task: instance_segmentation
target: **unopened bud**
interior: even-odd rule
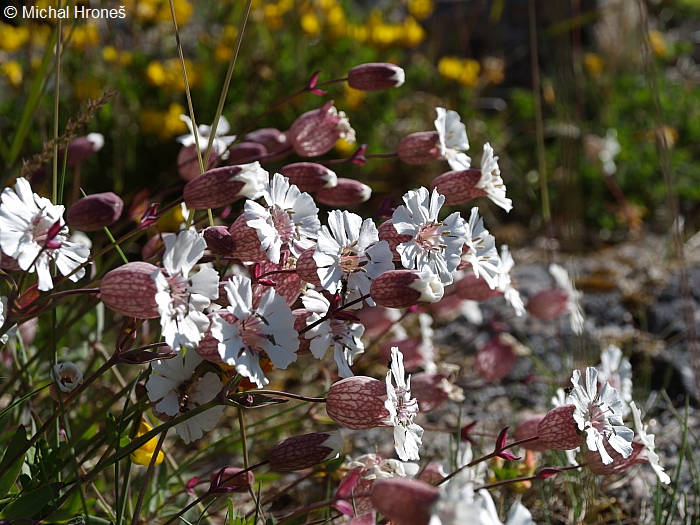
[[[321,286],[321,282],[318,276],[318,267],[313,257],[315,252],[316,246],[312,246],[304,251],[297,260],[296,265],[297,273],[302,280],[317,286]]]
[[[229,232],[234,243],[236,249],[231,255],[243,261],[252,262],[260,262],[268,260],[266,252],[261,249],[261,244],[256,230],[248,225],[244,215],[240,215],[230,227]]]
[[[385,407],[387,396],[386,384],[379,380],[363,376],[355,376],[338,381],[332,385],[327,395],[326,410],[330,418],[337,423],[347,428],[356,430],[374,428],[382,425],[389,417],[389,413]]]
[[[288,133],[288,138],[295,152],[302,157],[309,157],[323,155],[333,148],[338,139],[343,138],[349,143],[355,143],[355,134],[344,112],[338,112],[334,105],[332,100],[320,108],[304,113],[295,120]]]
[[[462,278],[455,282],[455,292],[460,298],[480,302],[502,294],[500,291],[491,289],[486,280],[482,277],[477,277],[471,270]]]
[[[400,142],[397,148],[397,156],[404,162],[411,164],[425,164],[442,158],[439,145],[439,136],[437,132],[417,132],[404,137]]]
[[[255,142],[264,145],[268,153],[267,161],[273,161],[278,160],[288,155],[291,151],[291,147],[288,140],[286,132],[282,132],[275,128],[262,128],[244,135],[243,140],[247,142]]]
[[[271,470],[281,472],[303,470],[337,457],[343,448],[343,442],[340,433],[336,432],[312,433],[289,438],[278,443],[269,450],[267,457]]]
[[[547,413],[539,424],[537,432],[542,444],[550,449],[559,450],[568,450],[576,448],[583,444],[585,440],[579,435],[578,426],[573,416],[575,409],[575,405],[565,405],[555,408]]]
[[[250,164],[220,167],[208,171],[186,184],[183,191],[184,199],[188,208],[199,210],[223,207],[241,198],[256,198],[260,193],[269,179],[269,175],[257,161]]]
[[[201,173],[198,155],[197,156],[196,146],[194,144],[187,146],[182,146],[177,157],[177,166],[179,177],[186,181],[190,181],[198,177]],[[218,158],[214,149],[212,149],[205,171],[212,169],[216,165]],[[203,163],[206,151],[202,149],[201,154]]]
[[[391,219],[388,219],[378,227],[378,231],[379,239],[387,241],[391,250],[394,261],[400,261],[401,257],[398,253],[396,249],[399,244],[407,242],[411,240],[413,236],[406,234],[399,234],[396,230]]]
[[[482,177],[482,172],[478,169],[467,169],[469,170],[450,171],[443,174],[434,179],[430,187],[431,191],[435,188],[441,194],[445,196],[445,205],[455,205],[465,203],[475,198],[488,195],[484,190],[476,187]]]
[[[439,498],[439,489],[424,482],[416,480],[403,478],[390,478],[376,481],[372,487],[370,498],[375,508],[384,516],[398,525],[427,525],[430,521],[432,507]]]
[[[104,144],[104,136],[99,133],[91,133],[86,136],[78,137],[72,140],[68,145],[66,149],[62,151],[59,160],[62,165],[63,161],[63,156],[66,155],[66,166],[75,166],[93,154],[101,150]]]
[[[569,312],[568,297],[565,291],[561,289],[551,289],[541,291],[534,295],[528,302],[526,308],[529,314],[541,320],[550,320],[555,319]]]
[[[354,206],[367,201],[371,197],[372,191],[370,187],[354,179],[338,178],[335,186],[326,188],[322,188],[316,191],[316,200],[328,206]]]
[[[491,382],[501,379],[508,375],[515,363],[516,359],[516,355],[512,342],[505,338],[501,338],[500,334],[490,338],[488,341],[479,347],[476,353],[474,368],[477,373],[486,381]]]
[[[251,471],[244,472],[245,469],[234,467],[226,467],[211,474],[211,484],[210,493],[246,492],[252,487],[255,481],[254,473]]]
[[[260,159],[267,156],[267,150],[264,145],[256,142],[243,142],[229,148],[229,156],[227,160],[228,164],[236,164],[249,163]]]
[[[362,91],[374,91],[392,88],[401,86],[405,80],[405,73],[403,69],[393,64],[387,63],[365,63],[357,66],[351,69],[348,74],[348,84],[351,88]]]
[[[121,215],[124,203],[119,196],[111,192],[106,192],[86,196],[76,201],[69,209],[67,213],[67,222],[69,226],[75,229],[83,231],[96,231],[112,224],[118,220]]]
[[[100,296],[103,303],[109,308],[125,316],[143,319],[156,318],[160,316],[155,298],[158,289],[152,276],[161,269],[147,262],[136,261],[128,263],[108,272],[103,278],[100,285]]]
[[[235,248],[235,242],[227,227],[223,226],[214,226],[206,228],[201,234],[207,243],[207,247],[213,254],[221,256],[227,256],[231,255]]]
[[[438,301],[443,297],[444,287],[437,276],[428,271],[410,270],[392,270],[383,273],[372,282],[370,292],[372,299],[379,305],[392,308],[407,308],[422,302],[433,303]]]
[[[445,384],[447,380],[444,375],[436,373],[421,372],[411,375],[411,394],[418,400],[419,406],[421,412],[429,412],[438,408],[449,398],[448,391]]]
[[[288,178],[290,183],[295,185],[303,192],[314,192],[326,188],[330,188],[336,186],[338,182],[335,172],[320,164],[308,162],[301,162],[286,165],[280,169],[280,173]]]
[[[519,441],[535,437],[538,437],[538,427],[545,415],[537,415],[529,418],[522,422],[516,429],[514,433],[514,440]],[[519,446],[527,450],[538,451],[542,452],[551,449],[547,446],[539,439],[520,444]]]

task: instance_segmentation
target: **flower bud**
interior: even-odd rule
[[[480,182],[482,175],[481,169],[469,169],[468,170],[452,171],[446,172],[434,179],[430,186],[430,190],[436,189],[441,194],[445,196],[445,205],[455,205],[465,203],[477,197],[487,196],[486,191],[475,186]]]
[[[62,166],[64,155],[66,156],[66,165],[70,167],[78,164],[93,154],[101,150],[104,144],[104,136],[99,133],[91,133],[86,136],[77,137],[70,142],[65,150],[62,150],[59,156],[59,162]]]
[[[594,474],[608,476],[622,473],[634,465],[644,463],[648,461],[644,454],[641,454],[645,448],[641,443],[633,442],[632,447],[633,451],[626,459],[603,440],[603,445],[608,454],[612,458],[612,462],[607,465],[603,463],[600,452],[586,449],[585,454],[585,464]]]
[[[271,261],[266,257],[260,261],[258,268],[259,273],[256,279],[262,275],[271,274],[260,281],[254,279],[253,294],[253,303],[255,306],[271,283],[274,283],[276,293],[284,298],[286,304],[291,307],[296,302],[305,286],[304,283],[295,270],[296,262],[288,250],[283,249],[280,254],[280,260],[278,264]]]
[[[166,232],[155,235],[148,239],[148,240],[141,249],[141,255],[143,260],[148,260],[157,256],[162,256],[165,250],[164,239],[170,236],[174,236],[177,234],[170,232]]]
[[[392,310],[378,306],[373,307],[366,306],[353,312],[359,317],[359,322],[366,328],[362,336],[370,340],[378,339],[387,333],[397,321],[401,314],[396,310]]]
[[[575,409],[575,405],[571,404],[561,406],[553,409],[546,414],[538,426],[537,432],[542,444],[549,449],[560,450],[568,450],[576,448],[583,444],[585,440],[580,436],[577,424],[573,416]]]
[[[297,273],[302,280],[308,283],[310,283],[316,286],[322,286],[318,274],[318,268],[313,258],[316,247],[313,246],[302,252],[296,263]]]
[[[59,363],[53,366],[50,373],[51,378],[54,382],[50,388],[50,396],[56,401],[58,401],[59,395],[63,398],[78,387],[83,381],[83,375],[79,368],[72,362],[66,362],[64,363]]]
[[[421,372],[411,375],[411,394],[418,400],[419,406],[421,412],[428,412],[439,408],[449,397],[448,393],[451,386],[445,376],[438,373]]]
[[[405,73],[403,69],[393,64],[387,63],[364,63],[353,68],[349,71],[347,81],[349,86],[354,89],[362,91],[374,91],[392,88],[393,87],[399,87],[405,82]]]
[[[503,293],[497,290],[492,290],[486,281],[483,277],[477,277],[471,270],[462,278],[455,282],[455,289],[456,293],[460,298],[480,302],[499,295]]]
[[[336,186],[338,181],[336,174],[328,168],[320,164],[308,162],[300,162],[286,165],[280,169],[280,173],[288,178],[290,183],[295,185],[303,192],[314,192],[326,188],[330,188]]]
[[[355,143],[355,133],[344,112],[338,112],[333,105],[333,101],[329,101],[321,108],[304,113],[295,120],[288,133],[288,138],[295,152],[302,157],[309,157],[323,155],[333,148],[338,139],[343,138],[350,144]]]
[[[229,164],[238,164],[249,163],[267,156],[267,150],[264,145],[256,142],[243,142],[234,146],[230,147],[228,161]]]
[[[269,178],[269,174],[256,162],[249,164],[234,166],[227,166],[213,169],[206,172],[186,184],[183,191],[184,199],[187,207],[195,210],[217,208],[225,206],[241,198],[255,198],[259,195]]]
[[[513,347],[507,339],[501,338],[500,334],[492,337],[485,343],[479,347],[476,353],[474,368],[477,373],[485,380],[489,382],[493,382],[506,377],[514,365],[516,360],[516,354]]]
[[[284,440],[275,445],[268,451],[267,458],[269,462],[270,470],[282,472],[303,470],[337,457],[343,448],[343,442],[339,432],[333,432],[313,433],[292,437]]]
[[[307,319],[312,313],[304,308],[300,308],[292,311],[295,319],[294,326],[294,330],[298,333],[307,326]],[[305,337],[305,334],[299,334],[298,338],[299,340],[299,346],[296,352],[299,355],[307,355],[311,353],[310,346],[310,340]]]
[[[396,230],[391,219],[388,219],[378,227],[378,231],[379,239],[387,241],[392,253],[394,261],[400,261],[401,257],[398,253],[396,249],[399,244],[410,241],[413,236],[406,234],[399,234]]]
[[[247,492],[253,485],[255,481],[255,477],[252,471],[242,472],[246,469],[235,467],[227,467],[212,473],[211,478],[211,484],[210,493],[237,492]]]
[[[386,384],[379,380],[363,376],[355,376],[338,381],[332,385],[327,395],[326,410],[330,418],[337,423],[345,427],[353,430],[374,428],[382,425],[389,417],[389,413],[385,407],[387,396]]]
[[[322,188],[316,191],[316,200],[328,206],[354,206],[365,202],[371,197],[372,191],[370,187],[354,179],[338,178],[335,186],[326,188]]]
[[[560,289],[551,289],[541,291],[534,295],[528,302],[526,308],[530,315],[542,320],[551,320],[559,317],[569,312],[568,297],[565,290]]]
[[[19,265],[16,259],[7,255],[0,251],[0,268],[11,271],[20,271],[23,269]]]
[[[102,302],[109,308],[125,316],[143,319],[156,318],[160,316],[155,298],[157,290],[153,277],[154,273],[161,270],[157,267],[149,263],[137,261],[128,263],[108,272],[103,278],[100,285],[100,294]]]
[[[208,314],[209,322],[209,326],[204,335],[195,348],[195,351],[205,360],[215,364],[222,365],[226,364],[222,359],[218,349],[219,342],[211,333],[211,322],[214,316],[218,316],[230,324],[234,324],[237,318],[229,311],[225,309],[221,309],[216,312],[216,314],[212,313]]]
[[[66,221],[68,225],[72,228],[83,231],[96,231],[112,224],[118,220],[121,215],[124,203],[120,197],[111,192],[106,192],[90,195],[82,198],[76,201],[68,210]]]
[[[392,308],[407,308],[422,302],[433,303],[438,301],[443,297],[444,287],[437,276],[428,271],[410,270],[392,270],[383,273],[372,282],[370,292],[372,299],[379,305]]]
[[[196,146],[194,144],[187,146],[182,146],[177,157],[177,166],[179,177],[186,181],[190,181],[200,176],[201,173],[198,155],[197,156]],[[212,150],[205,171],[212,169],[216,165],[218,158],[213,148]],[[202,149],[202,162],[204,162],[204,158],[206,151]]]
[[[268,153],[267,161],[274,161],[286,157],[291,151],[291,147],[288,140],[286,132],[282,132],[275,128],[262,128],[244,135],[243,140],[247,142],[255,142],[264,145]]]
[[[243,261],[250,262],[260,262],[268,260],[266,252],[261,249],[261,244],[256,230],[248,225],[245,217],[241,214],[230,227],[229,232],[236,248],[231,255]]]
[[[214,254],[220,256],[229,256],[235,251],[235,242],[227,227],[223,226],[214,226],[206,228],[206,229],[201,233],[207,244],[207,248]]]
[[[401,140],[397,148],[397,156],[404,162],[411,164],[425,164],[442,158],[439,145],[439,136],[438,132],[429,131],[431,132],[419,132],[408,135]]]
[[[375,508],[384,516],[397,525],[427,525],[430,520],[432,507],[439,498],[439,489],[421,481],[403,478],[393,478],[377,480],[372,487],[370,497]]]
[[[403,338],[396,337],[385,341],[380,348],[381,355],[389,362],[392,357],[392,347],[396,347],[400,348],[403,355],[405,372],[412,372],[425,367],[427,363],[432,361],[433,356],[431,347],[425,344],[422,339],[409,337]]]
[[[529,418],[522,422],[516,429],[514,433],[514,439],[518,441],[534,437],[538,437],[538,427],[545,415],[537,415]],[[527,450],[538,451],[542,452],[550,449],[539,439],[521,444],[519,446]]]

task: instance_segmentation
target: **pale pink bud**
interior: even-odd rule
[[[428,412],[439,408],[449,397],[448,392],[445,387],[445,381],[447,381],[444,375],[437,373],[422,372],[411,375],[411,394],[418,400],[419,406],[421,412]]]
[[[565,291],[561,289],[550,289],[539,292],[529,299],[526,308],[529,314],[541,320],[551,320],[559,317],[569,312],[568,297]]]
[[[321,108],[304,113],[295,120],[288,133],[288,138],[295,152],[302,157],[309,157],[323,155],[333,148],[338,139],[343,138],[350,143],[355,143],[355,134],[344,112],[338,112],[333,105],[333,101],[329,101]]]
[[[522,422],[516,429],[514,433],[514,439],[517,441],[534,437],[538,437],[538,427],[545,415],[537,415],[529,418]],[[538,438],[537,440],[524,443],[519,445],[521,447],[527,450],[538,451],[542,452],[551,449],[547,446]]]
[[[295,318],[294,327],[295,331],[299,332],[307,326],[307,318],[312,314],[307,309],[301,308],[291,311]],[[299,334],[298,338],[299,340],[299,346],[296,352],[299,355],[307,355],[311,353],[310,348],[310,340],[305,337],[305,334]]]
[[[213,254],[221,256],[231,256],[235,249],[235,242],[227,227],[223,226],[211,226],[202,231],[202,235],[207,244],[207,247]]]
[[[585,454],[585,464],[594,474],[608,476],[622,473],[634,465],[648,462],[648,460],[642,452],[646,449],[641,443],[633,442],[631,455],[625,458],[611,447],[603,440],[603,445],[608,454],[613,460],[610,464],[604,465],[600,452],[586,449]]]
[[[282,132],[275,128],[261,128],[245,135],[242,140],[249,142],[255,142],[264,145],[268,153],[267,161],[272,161],[281,159],[291,153],[291,147],[288,140],[286,132]]]
[[[491,289],[485,279],[474,275],[473,271],[469,271],[463,278],[455,282],[455,289],[456,293],[460,298],[475,301],[483,301],[495,296],[502,295],[501,291]]]
[[[121,215],[124,203],[120,197],[111,192],[107,192],[90,195],[82,198],[76,201],[69,209],[67,213],[66,221],[69,226],[75,229],[83,231],[96,231],[112,224],[118,220]]]
[[[177,157],[177,163],[178,173],[181,178],[186,181],[190,181],[198,177],[201,173],[198,155],[197,156],[196,146],[193,144],[188,146],[182,146]],[[206,171],[211,169],[216,165],[218,158],[215,151],[212,148],[207,165]],[[206,151],[206,147],[201,153],[203,163]]]
[[[381,336],[385,335],[396,321],[397,317],[392,317],[391,311],[383,307],[372,307],[366,306],[358,310],[354,311],[360,322],[365,328],[363,336],[369,340],[377,339]]]
[[[356,430],[374,428],[382,425],[390,416],[384,404],[387,398],[386,384],[379,380],[363,376],[355,376],[338,381],[332,385],[327,395],[326,408],[329,417],[337,423],[347,428]]]
[[[432,507],[439,497],[439,489],[421,481],[399,477],[395,478],[378,480],[373,485],[370,496],[373,504],[377,511],[397,525],[427,525],[430,520]]]
[[[354,89],[362,91],[373,91],[387,89],[395,87],[399,87],[405,82],[405,73],[403,69],[391,63],[364,63],[353,68],[349,71],[347,81],[349,86]]]
[[[383,273],[372,282],[370,289],[371,296],[378,305],[394,308],[407,308],[422,302],[433,303],[439,301],[444,293],[444,287],[437,276],[427,271],[411,270],[391,270]]]
[[[108,272],[103,278],[100,285],[100,296],[103,303],[109,308],[125,316],[143,319],[155,318],[160,316],[155,298],[157,290],[153,277],[154,273],[161,270],[157,267],[149,263],[137,261],[128,263]]]
[[[401,257],[398,253],[396,249],[399,244],[407,242],[411,240],[413,236],[406,234],[399,234],[396,230],[391,219],[388,219],[378,227],[378,231],[379,239],[387,241],[392,253],[394,261],[400,261]]]
[[[280,173],[288,178],[291,184],[295,185],[303,192],[314,192],[324,188],[328,188],[336,186],[338,181],[336,174],[328,168],[320,164],[308,162],[300,162],[286,165],[280,169]]]
[[[560,450],[568,450],[576,448],[583,444],[585,440],[579,435],[578,425],[574,419],[573,414],[575,410],[575,405],[571,404],[561,406],[553,409],[546,414],[538,426],[537,432],[542,444],[549,449]]]
[[[422,471],[416,479],[432,485],[437,482],[443,479],[445,476],[443,469],[442,463],[437,461],[431,461]],[[413,379],[411,383],[412,388],[413,390]],[[421,407],[421,411],[423,410]]]
[[[269,462],[270,470],[282,472],[303,470],[337,457],[343,448],[343,441],[338,431],[333,432],[313,433],[292,437],[284,440],[275,445],[268,451],[267,458]]]
[[[328,206],[354,206],[365,202],[371,197],[372,191],[370,187],[354,179],[338,178],[335,186],[326,188],[322,188],[316,191],[316,200]]]
[[[256,230],[248,225],[244,215],[240,215],[230,227],[229,231],[236,247],[235,252],[231,255],[243,261],[256,261],[260,262],[268,260],[266,252],[262,250],[259,238]]]
[[[514,365],[516,360],[516,354],[512,344],[498,335],[492,337],[485,343],[479,347],[476,353],[474,368],[477,373],[485,380],[489,382],[495,381],[507,376]]]
[[[198,210],[223,207],[241,198],[248,197],[252,198],[256,197],[263,187],[269,175],[256,163],[246,165],[226,166],[209,170],[186,184],[183,191],[184,199],[187,207]]]
[[[66,166],[75,166],[93,154],[101,150],[104,144],[104,136],[99,133],[91,133],[86,136],[77,137],[70,142],[65,150],[62,150],[59,155],[59,162],[62,166],[64,155],[66,155]]]
[[[386,358],[387,362],[391,359],[391,347],[399,347],[404,358],[404,367],[408,373],[425,366],[430,356],[426,355],[426,349],[425,345],[421,339],[413,338],[392,338],[382,344],[380,352]]]
[[[256,142],[242,142],[229,148],[229,156],[227,160],[228,164],[236,164],[249,163],[267,156],[267,150],[264,145]]]
[[[312,246],[304,251],[297,260],[296,265],[297,273],[302,280],[317,286],[322,286],[318,274],[318,268],[313,258],[316,247]]]
[[[408,135],[401,140],[397,148],[397,156],[404,162],[411,164],[425,164],[443,158],[440,151],[439,138],[438,132],[428,131],[430,132],[419,132]]]
[[[480,182],[482,175],[481,169],[469,169],[468,170],[452,171],[446,172],[434,179],[430,186],[430,190],[436,189],[441,194],[445,196],[445,205],[455,205],[465,203],[477,197],[488,196],[485,190],[474,187]]]
[[[249,488],[253,486],[255,479],[253,471],[242,472],[246,470],[238,467],[227,467],[211,473],[211,487],[210,492],[214,493],[229,492],[247,492]]]
[[[461,312],[460,308],[464,299],[460,298],[452,289],[452,292],[444,295],[442,299],[436,303],[431,303],[427,305],[428,313],[432,316],[434,320],[444,323],[454,320]]]

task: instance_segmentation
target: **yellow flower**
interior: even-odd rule
[[[356,41],[363,43],[367,41],[369,34],[368,28],[366,26],[350,24],[347,28],[347,33],[348,37]]]
[[[322,27],[323,27],[321,22],[313,12],[309,12],[302,15],[300,21],[300,25],[302,29],[307,35],[312,36],[316,36],[321,33]]]
[[[180,119],[180,115],[188,113],[182,105],[173,102],[169,107],[164,117],[163,128],[159,138],[164,141],[169,140],[178,135],[185,133],[187,130],[186,124]]]
[[[158,15],[158,6],[156,1],[152,0],[139,0],[136,5],[136,17],[140,22],[145,23],[153,23]]]
[[[29,30],[26,26],[15,27],[11,25],[0,22],[0,49],[10,52],[12,52],[22,48],[29,38]]]
[[[403,42],[406,47],[416,47],[426,39],[426,33],[422,26],[412,17],[409,16],[404,22],[403,27]]]
[[[182,26],[188,23],[192,15],[193,9],[192,5],[190,4],[188,0],[174,0],[173,5],[176,19],[179,26]],[[166,22],[172,21],[172,14],[169,1],[162,2],[162,4],[158,16],[159,20]]]
[[[470,59],[464,59],[462,66],[462,70],[460,76],[458,80],[461,85],[467,87],[473,87],[478,83],[481,66],[476,60]]]
[[[585,53],[583,56],[583,60],[584,66],[587,72],[593,77],[598,77],[602,72],[604,68],[605,63],[603,59],[600,55],[593,53]]]
[[[463,67],[461,59],[451,56],[446,56],[439,59],[437,66],[439,74],[446,78],[453,80],[458,80],[461,76]]]
[[[79,51],[83,51],[87,48],[94,46],[99,43],[100,40],[98,27],[95,24],[89,23],[83,26],[75,26],[74,28],[66,27],[66,31],[70,33],[72,30],[72,35],[70,43],[73,47]]]
[[[0,71],[7,79],[9,84],[16,88],[20,86],[22,82],[22,70],[21,66],[19,62],[12,60],[8,61],[0,64]]]
[[[80,100],[96,99],[100,98],[103,92],[102,86],[96,79],[88,79],[74,84],[74,92],[76,97]]]
[[[409,0],[408,5],[408,11],[412,16],[418,20],[423,20],[427,18],[431,15],[435,8],[435,3],[431,0]]]
[[[102,56],[105,61],[109,63],[113,63],[117,61],[119,57],[119,53],[117,49],[112,46],[105,46],[102,51]]]
[[[153,86],[159,87],[164,85],[166,81],[166,75],[165,70],[163,66],[159,61],[153,61],[148,64],[146,71],[146,78],[149,84]]]
[[[648,36],[651,47],[656,56],[662,57],[667,56],[668,48],[663,35],[659,30],[653,30],[649,32]]]
[[[131,453],[130,457],[133,463],[146,466],[150,465],[152,457],[157,445],[158,439],[155,437],[148,441],[143,445]],[[138,439],[153,429],[143,418],[140,422],[139,427],[134,439]],[[159,451],[154,465],[159,465],[164,460],[164,455],[162,451]]]
[[[335,148],[342,157],[350,157],[354,153],[357,148],[357,144],[347,142],[344,138],[340,138],[335,144]]]
[[[365,98],[366,94],[365,92],[351,88],[349,85],[345,84],[344,88],[345,106],[352,110],[357,110],[362,104]]]

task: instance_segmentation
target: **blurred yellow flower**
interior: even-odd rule
[[[355,152],[357,148],[357,144],[347,142],[344,138],[340,138],[335,144],[335,148],[339,155],[346,158],[351,156]]]
[[[233,55],[233,48],[223,44],[215,46],[214,52],[214,56],[216,61],[223,62],[229,62]]]
[[[344,102],[343,106],[347,107],[352,110],[357,110],[362,104],[366,96],[366,92],[365,92],[351,88],[347,83],[344,86]]]
[[[444,56],[438,62],[438,71],[443,77],[457,81],[462,85],[466,87],[472,87],[478,83],[481,66],[477,61],[468,58],[462,59],[452,56]]]
[[[347,28],[347,36],[352,39],[359,42],[363,43],[367,41],[369,34],[368,28],[364,26],[351,24]]]
[[[650,45],[655,55],[659,57],[663,57],[667,55],[668,51],[668,47],[665,40],[664,35],[660,31],[656,30],[651,30],[648,35]]]
[[[166,111],[161,111],[148,108],[141,110],[139,117],[139,124],[142,133],[149,135],[156,135],[162,142],[167,142],[171,140],[176,136],[187,132],[187,125],[180,119],[180,115],[186,113],[185,108],[179,104],[173,102]]]
[[[460,76],[458,80],[461,85],[465,87],[473,87],[478,83],[479,79],[479,75],[481,67],[479,63],[475,60],[471,59],[464,59],[462,66],[462,70]]]
[[[461,76],[462,68],[462,61],[460,58],[451,56],[446,56],[439,59],[437,66],[439,74],[446,78],[453,80],[457,80]]]
[[[9,84],[15,88],[20,86],[22,82],[23,77],[22,72],[22,68],[19,62],[14,60],[10,60],[0,64],[0,72],[6,77]]]
[[[406,47],[416,47],[426,39],[426,33],[422,26],[412,17],[407,17],[403,25],[403,42]]]
[[[29,39],[29,30],[26,26],[15,27],[11,25],[0,22],[0,49],[10,52],[12,52],[22,48]]]
[[[66,27],[66,33],[71,35],[70,45],[79,51],[83,51],[87,48],[92,47],[100,42],[99,28],[94,23],[89,23],[82,26]]]
[[[112,46],[107,45],[103,48],[102,52],[102,56],[105,61],[111,63],[117,62],[119,57],[119,53],[117,49]]]
[[[605,63],[602,57],[598,54],[589,52],[583,55],[583,63],[586,70],[592,77],[598,77],[602,72],[604,68]]]
[[[435,8],[435,3],[431,0],[408,0],[408,13],[418,20],[423,20],[430,16],[433,12]]]
[[[182,26],[188,23],[192,15],[193,9],[192,5],[190,4],[188,0],[173,0],[173,5],[176,19],[179,26]],[[160,1],[161,5],[158,15],[159,20],[166,22],[172,21],[172,14],[169,1]]]
[[[302,15],[300,19],[300,25],[302,29],[307,35],[312,36],[316,36],[320,34],[323,27],[321,22],[314,12],[307,12]]]
[[[102,84],[94,79],[86,79],[80,82],[74,83],[74,87],[73,87],[76,98],[80,100],[97,99],[101,97],[103,93]]]
[[[148,64],[145,74],[148,83],[152,86],[162,88],[168,91],[185,92],[185,85],[180,60],[176,58],[172,58],[162,62],[156,61],[152,61]],[[187,71],[188,81],[190,87],[196,86],[199,82],[200,78],[199,68],[188,59],[185,59],[185,66]]]
[[[148,441],[143,445],[131,453],[130,457],[133,463],[140,465],[146,466],[150,465],[151,460],[155,451],[158,441],[159,440],[155,437]],[[142,419],[139,424],[139,427],[135,436],[134,440],[141,437],[153,429],[146,421]],[[155,465],[162,463],[164,459],[164,455],[162,451],[159,451],[155,461]]]
[[[159,87],[164,85],[166,81],[166,74],[165,70],[163,66],[159,61],[153,61],[148,64],[146,71],[146,78],[149,84],[153,86]]]

